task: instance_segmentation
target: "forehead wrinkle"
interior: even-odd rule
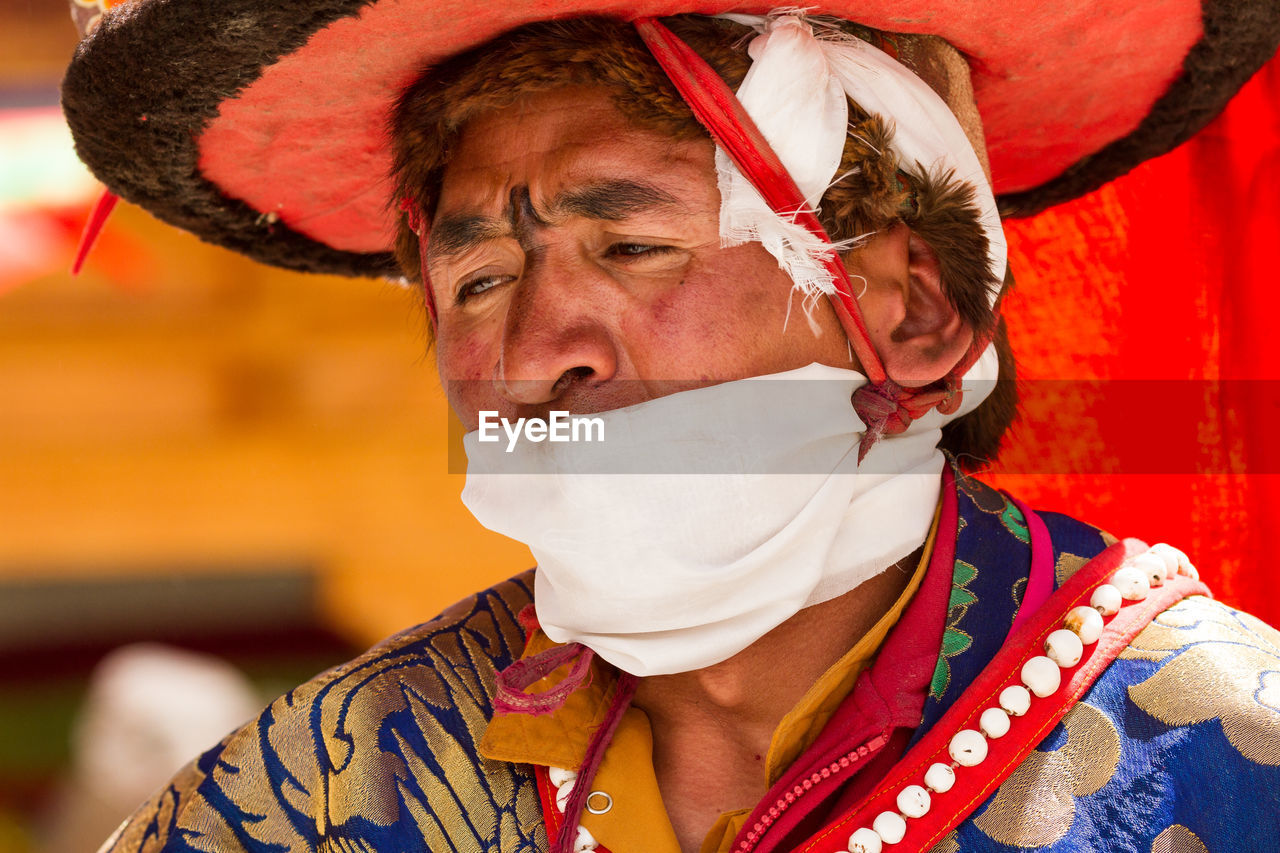
[[[533,234],[535,229],[545,227],[547,223],[534,208],[528,186],[523,184],[512,188],[509,194],[508,206],[505,212],[509,223],[521,247],[527,251],[534,245]]]
[[[432,225],[428,255],[431,259],[465,253],[490,240],[515,237],[527,251],[532,243],[532,232],[547,227],[549,220],[576,217],[606,221],[620,221],[639,214],[666,211],[687,214],[687,206],[671,193],[650,183],[628,179],[610,179],[563,191],[552,200],[545,217],[536,211],[527,187],[522,186],[511,189],[503,219],[477,214],[456,214],[444,217]]]

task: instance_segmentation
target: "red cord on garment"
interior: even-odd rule
[[[548,714],[560,708],[571,693],[590,683],[590,668],[595,656],[593,651],[580,643],[575,642],[550,648],[512,663],[497,674],[494,706],[496,713]],[[590,738],[581,764],[577,771],[577,781],[563,808],[563,821],[549,853],[573,853],[580,819],[590,793],[590,787],[620,721],[631,704],[638,686],[638,677],[619,671],[611,701],[603,719]],[[528,687],[570,662],[572,667],[564,679],[553,688],[536,694],[528,693]],[[530,605],[519,611],[518,620],[529,635],[539,627],[534,606]]]
[[[614,695],[604,719],[593,734],[589,743],[573,789],[565,805],[564,820],[550,853],[574,853],[579,823],[591,791],[591,784],[597,773],[609,744],[627,709],[631,706],[638,684],[638,678],[630,673],[619,672]]]
[[[496,713],[520,713],[538,716],[552,713],[561,707],[569,695],[590,682],[590,668],[595,652],[580,643],[574,642],[550,648],[535,655],[515,661],[497,674],[494,706]],[[530,686],[568,664],[572,665],[566,677],[554,687],[539,693],[526,692]]]

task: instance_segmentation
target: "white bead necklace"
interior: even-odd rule
[[[984,710],[979,718],[979,730],[965,729],[954,734],[948,746],[951,764],[936,762],[924,773],[924,785],[907,785],[896,795],[896,810],[879,813],[870,826],[857,829],[848,838],[847,853],[881,853],[884,847],[900,842],[906,834],[907,820],[922,817],[930,811],[932,796],[944,794],[955,785],[957,768],[979,766],[988,755],[988,740],[1000,738],[1010,730],[1010,718],[1027,714],[1033,697],[1044,698],[1056,692],[1061,683],[1061,671],[1075,666],[1083,656],[1084,648],[1100,639],[1106,619],[1118,613],[1124,601],[1142,601],[1153,589],[1180,574],[1196,580],[1199,573],[1183,552],[1162,542],[1124,562],[1107,583],[1101,585],[1091,594],[1090,605],[1074,607],[1063,620],[1063,628],[1050,633],[1044,643],[1045,654],[1032,657],[1021,667],[1020,683],[1006,687],[998,696],[998,705]]]

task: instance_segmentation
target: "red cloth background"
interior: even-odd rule
[[[1173,543],[1191,555],[1218,598],[1280,625],[1280,601],[1267,548],[1280,517],[1280,455],[1273,447],[1280,432],[1280,298],[1276,272],[1280,267],[1280,56],[1259,71],[1218,119],[1186,144],[1088,196],[1028,220],[1006,222],[1017,289],[1005,304],[1028,404],[1023,421],[990,479],[1038,508],[1067,511],[1120,535]],[[1062,453],[1075,460],[1057,464]]]

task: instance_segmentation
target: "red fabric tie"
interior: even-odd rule
[[[936,387],[937,383],[920,389],[904,389],[890,378],[878,385],[868,384],[860,387],[853,393],[852,402],[855,410],[866,426],[860,445],[859,461],[865,457],[871,446],[883,436],[902,434],[914,420],[936,407],[945,413],[949,413],[959,406],[961,395],[957,384],[948,377],[941,388]]]

